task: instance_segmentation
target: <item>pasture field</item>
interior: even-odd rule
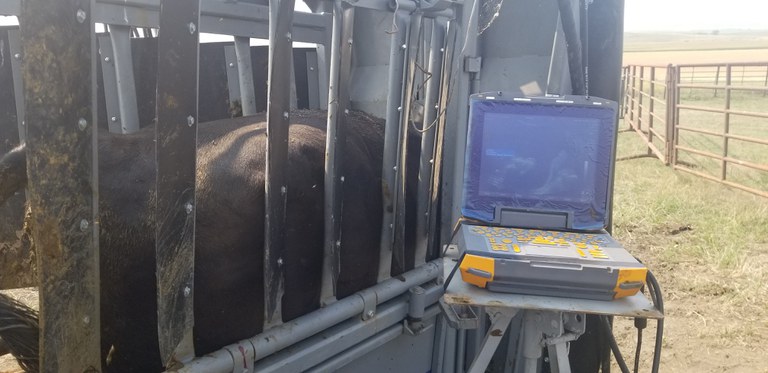
[[[617,162],[614,209],[614,234],[635,255],[649,265],[659,279],[665,297],[666,319],[661,372],[768,372],[768,361],[762,354],[768,344],[768,199],[756,196],[684,173],[674,171],[655,158],[640,158]],[[768,32],[757,32],[726,39],[719,35],[693,35],[650,34],[625,38],[624,64],[653,65],[768,61]],[[768,139],[768,119],[732,116],[731,132]],[[636,334],[632,320],[617,319],[615,329],[625,358],[632,367]],[[683,110],[680,121],[716,132],[722,132],[723,115]],[[711,90],[684,90],[680,94],[682,104],[722,108],[724,104],[722,92],[716,97]],[[768,164],[768,147],[730,141],[729,153],[751,162]],[[743,111],[768,112],[768,96],[734,92],[732,108]],[[719,154],[723,145],[720,137],[689,133],[681,135],[680,143]],[[635,132],[624,132],[619,135],[618,157],[646,154],[644,144]],[[768,188],[766,173],[755,173],[732,167],[728,175],[755,187]],[[681,154],[681,159],[697,171],[719,175],[719,162]],[[649,371],[655,322],[649,322],[645,331],[640,371]]]

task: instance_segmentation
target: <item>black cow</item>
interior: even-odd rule
[[[209,353],[227,344],[258,334],[264,320],[262,279],[264,228],[264,177],[266,134],[264,119],[263,115],[200,124],[198,143],[195,284],[195,344],[197,354]],[[147,128],[130,135],[102,134],[99,144],[101,247],[102,352],[109,360],[104,371],[158,372],[162,369],[157,342],[154,211],[155,162],[154,128]],[[286,291],[282,307],[284,319],[290,320],[318,308],[323,248],[323,190],[326,113],[317,111],[292,112],[287,173],[287,240],[284,261]],[[339,298],[376,283],[382,211],[381,172],[383,145],[383,121],[354,112],[349,120],[348,139],[343,159],[345,171],[341,249],[341,271],[338,284]],[[0,163],[0,202],[26,185],[25,152],[23,146],[6,155]]]
[[[199,129],[197,183],[195,286],[195,347],[198,354],[209,353],[223,346],[260,333],[263,320],[263,290],[262,286],[264,206],[265,125],[263,115],[201,124]],[[108,372],[149,372],[162,370],[157,339],[154,214],[155,159],[154,130],[150,127],[131,135],[100,134],[99,151],[101,235],[101,308],[103,369]],[[282,306],[284,319],[290,320],[318,308],[323,248],[323,189],[325,134],[325,112],[301,111],[291,114],[288,177],[288,240],[284,259],[286,292]],[[352,112],[344,158],[345,178],[341,270],[338,287],[339,298],[375,283],[382,212],[381,170],[383,146],[383,121]],[[32,313],[0,296],[0,315],[11,315],[5,321],[0,319],[0,341],[5,337],[10,350],[22,358],[36,356],[36,331],[22,330],[11,336],[3,335],[3,326],[18,316],[27,329],[36,328]],[[5,155],[0,161],[0,203],[26,185],[26,154],[23,146]],[[590,323],[588,333],[571,350],[579,352],[571,362],[574,372],[597,372],[601,357],[595,323]],[[412,137],[409,147],[407,205],[407,221],[414,221],[413,197],[419,141]],[[393,261],[393,274],[410,268],[405,263],[412,263],[413,251],[408,249],[405,258]],[[413,224],[408,224],[405,247],[413,247]],[[25,369],[34,371],[36,360],[26,360]]]

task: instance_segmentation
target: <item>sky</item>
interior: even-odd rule
[[[739,29],[768,29],[768,1],[763,0],[625,0],[625,32],[662,31],[689,31]]]
[[[625,31],[630,32],[661,31],[704,31],[734,29],[768,29],[768,0],[625,0]],[[15,18],[0,16],[0,25],[9,24],[15,24]]]

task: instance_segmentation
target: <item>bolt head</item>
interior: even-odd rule
[[[375,312],[372,310],[368,310],[370,311],[367,311],[366,315],[368,318],[372,318],[374,316]]]
[[[236,65],[235,64],[231,62],[227,65],[231,68],[232,68]]]
[[[406,49],[407,45],[406,47],[406,44],[402,44],[401,47],[401,49]]]
[[[278,266],[282,266],[283,264],[283,260],[282,258],[278,258],[277,261]]]
[[[19,58],[20,60],[21,56],[19,53],[15,53],[14,56],[14,58],[18,60]]]
[[[115,116],[113,116],[110,118],[112,122],[117,122],[117,117]]]
[[[82,9],[78,9],[76,12],[76,17],[78,22],[80,23],[84,23],[87,17],[87,16],[86,12]]]
[[[89,226],[89,222],[85,219],[82,219],[80,222],[80,230],[84,232],[88,230]]]
[[[78,128],[81,130],[85,130],[87,127],[88,123],[86,119],[82,118],[81,117],[78,121]]]
[[[184,297],[189,297],[191,294],[191,288],[188,286],[187,286],[183,289],[183,293]]]
[[[111,61],[110,57],[105,57],[104,60],[105,62],[109,62]]]
[[[184,207],[187,214],[191,214],[191,213],[193,210],[193,206],[191,202],[187,202]]]
[[[188,25],[189,30],[190,34],[194,34],[196,31],[196,26],[194,22],[190,22]]]
[[[82,320],[85,325],[89,325],[90,323],[90,317],[86,315],[87,316],[84,316]]]
[[[313,67],[309,67],[310,72],[311,71],[314,71],[316,69]]]
[[[187,117],[187,123],[189,127],[192,127],[195,123],[195,118],[191,115]]]

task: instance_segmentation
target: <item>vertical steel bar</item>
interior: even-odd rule
[[[679,143],[679,124],[680,110],[679,106],[680,100],[680,96],[681,92],[679,86],[681,79],[681,69],[679,66],[669,65],[674,69],[675,73],[674,80],[673,99],[674,107],[673,111],[674,127],[673,131],[674,135],[674,141],[673,145],[674,149],[673,154],[673,165],[677,164],[679,154],[677,146]]]
[[[239,74],[237,66],[237,59],[234,45],[230,46],[225,46],[224,49],[226,69],[229,104],[230,115],[233,115],[237,113],[238,105],[241,105],[241,98],[239,78]],[[242,107],[240,107],[240,111],[242,114]]]
[[[638,125],[638,129],[643,130],[644,119],[643,116],[643,98],[645,93],[644,89],[645,71],[646,66],[640,66],[639,82],[638,105],[637,121]]]
[[[716,69],[716,73],[714,85],[716,86],[719,85],[719,76],[721,67],[719,64]],[[717,97],[718,88],[715,88],[713,89],[714,95],[712,96]]]
[[[344,179],[343,158],[346,139],[346,123],[348,118],[349,84],[351,69],[352,45],[352,35],[354,23],[354,8],[343,10],[341,0],[334,0],[329,87],[328,94],[328,107],[324,186],[325,236],[323,271],[321,289],[321,304],[328,304],[336,300],[336,286],[340,268],[340,261],[343,187]]]
[[[24,87],[22,76],[22,55],[20,41],[19,30],[8,30],[9,51],[11,56],[11,67],[13,78],[14,91],[19,137],[21,143],[25,142],[26,137]]]
[[[108,119],[108,128],[111,133],[122,133],[122,128],[120,120],[120,111],[118,95],[117,79],[115,69],[113,50],[110,35],[106,34],[98,35],[99,56],[102,73],[102,81],[104,94],[106,114]]]
[[[306,71],[307,75],[308,107],[310,109],[320,109],[320,96],[324,94],[328,90],[320,91],[320,83],[318,69],[319,64],[317,50],[314,51],[309,51],[306,53],[307,65]]]
[[[265,330],[271,327],[282,323],[282,312],[281,303],[284,292],[283,255],[285,251],[286,231],[286,212],[288,189],[285,172],[287,165],[289,125],[290,91],[289,85],[292,64],[286,62],[292,59],[292,45],[291,36],[294,7],[294,0],[270,0],[269,13],[270,25],[269,40],[268,91],[267,114],[267,143],[265,181],[265,245],[264,262]]]
[[[132,52],[130,36],[131,27],[127,26],[109,25],[109,32],[114,60],[114,64],[117,87],[117,93],[119,109],[119,113],[118,117],[122,133],[132,133],[138,131],[140,127],[134,75]]]
[[[385,133],[382,175],[383,212],[378,280],[380,282],[390,277],[395,234],[395,218],[397,175],[398,177],[397,166],[401,104],[403,89],[405,47],[407,32],[407,22],[408,16],[405,11],[398,11],[394,13],[393,28],[391,35],[390,54],[388,73],[388,85],[387,106],[385,122]]]
[[[653,143],[653,135],[654,109],[655,87],[655,66],[650,66],[650,87],[648,116],[648,131],[647,140],[649,145],[648,150],[648,155],[652,155],[653,153],[651,146]]]
[[[101,370],[100,323],[98,184],[97,106],[96,91],[96,49],[92,11],[95,3],[91,0],[26,0],[21,5],[21,43],[24,54],[24,93],[27,111],[27,157],[29,185],[29,202],[33,213],[34,239],[36,244],[40,299],[39,369],[43,372],[87,372]]]
[[[665,90],[665,159],[665,165],[669,165],[673,162],[674,136],[675,121],[674,118],[674,112],[676,105],[674,99],[674,90],[676,78],[675,68],[671,64],[666,67]]]
[[[731,87],[732,81],[732,64],[726,64],[726,73],[725,104],[724,119],[723,136],[722,140],[723,142],[723,148],[722,152],[723,158],[721,161],[721,171],[720,180],[726,180],[727,176],[727,159],[728,155],[729,139],[728,135],[730,130],[730,115],[729,111],[731,107],[732,91]]]
[[[415,260],[417,266],[426,262],[430,234],[429,225],[430,215],[434,213],[432,209],[430,190],[434,169],[434,152],[436,139],[439,102],[439,98],[446,27],[446,22],[441,19],[435,19],[433,23],[432,32],[429,45],[428,80],[426,84],[424,103],[424,114],[421,144],[421,156],[418,176],[416,237]]]
[[[636,128],[636,124],[635,122],[636,116],[636,112],[635,108],[637,104],[636,101],[637,81],[636,83],[637,73],[637,65],[632,65],[631,81],[631,91],[630,114],[630,119],[629,123],[632,128]]]
[[[418,172],[418,170],[408,170],[408,161],[409,155],[407,151],[409,144],[412,104],[413,102],[417,60],[419,55],[422,31],[422,15],[419,11],[411,14],[408,30],[408,38],[406,52],[406,75],[401,107],[399,152],[397,164],[398,180],[397,187],[395,229],[395,238],[393,256],[401,271],[409,270],[414,263],[406,263],[405,255],[406,235],[406,224],[411,222],[406,222],[406,203],[412,203],[406,200],[406,195],[408,172]]]
[[[157,169],[156,184],[156,269],[158,289],[158,334],[161,357],[165,366],[171,371],[179,362],[184,363],[194,357],[193,333],[194,319],[193,311],[194,299],[194,265],[196,152],[198,113],[198,85],[200,0],[163,0],[160,12],[160,32],[158,42],[156,154]]]
[[[434,161],[430,189],[430,211],[427,231],[428,235],[427,250],[433,250],[438,251],[441,243],[441,231],[440,196],[443,190],[442,186],[443,162],[445,139],[446,116],[445,114],[448,108],[449,100],[449,90],[453,72],[451,70],[456,45],[457,27],[450,26],[446,40],[443,44],[444,52],[440,77],[439,98],[437,109],[435,144],[432,158]]]
[[[250,38],[245,37],[235,36],[234,42],[239,85],[242,111],[243,116],[255,115],[257,112],[255,93],[250,48]]]

